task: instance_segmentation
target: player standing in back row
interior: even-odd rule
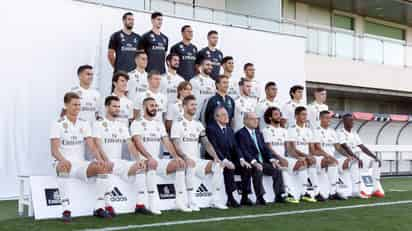
[[[213,30],[208,32],[207,36],[208,42],[208,46],[202,49],[198,52],[198,55],[196,61],[197,64],[200,65],[203,59],[207,58],[211,60],[213,67],[210,75],[213,80],[216,80],[220,74],[220,71],[221,63],[223,59],[223,54],[220,50],[216,48],[218,40],[218,32]]]
[[[152,29],[148,32],[142,35],[142,37],[138,45],[138,50],[144,50],[148,57],[148,64],[146,70],[148,72],[155,70],[160,71],[160,75],[166,73],[165,64],[166,53],[168,49],[168,37],[160,32],[163,20],[163,15],[159,12],[154,12],[151,16]]]

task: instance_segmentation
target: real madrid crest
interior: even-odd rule
[[[68,129],[67,131],[68,127],[68,125],[65,121],[65,123],[63,123],[63,128],[66,130],[63,132],[68,133]]]

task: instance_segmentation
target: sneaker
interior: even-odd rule
[[[109,206],[105,207],[105,209],[109,214],[111,217],[115,217],[116,215],[116,214],[113,207],[112,206]]]
[[[304,194],[306,195],[303,195],[301,199],[304,201],[313,203],[317,202],[317,200],[313,198],[308,194]]]
[[[62,214],[62,221],[65,223],[70,223],[72,221],[71,212],[69,210],[65,210]]]
[[[365,199],[367,199],[371,197],[371,196],[363,191],[361,191],[359,197]]]
[[[162,213],[160,210],[156,209],[149,209],[149,210],[152,215],[161,215]]]
[[[325,199],[321,194],[318,194],[315,198],[317,201],[322,202],[326,201],[326,197]]]
[[[183,205],[182,203],[176,202],[176,208],[178,211],[185,212],[192,212],[192,209],[189,208]]]
[[[300,203],[300,201],[295,199],[292,197],[286,197],[285,200],[285,202],[289,203],[296,204]]]
[[[100,209],[96,209],[93,214],[95,216],[101,218],[111,218],[110,214],[105,210],[102,208],[98,208]]]
[[[374,197],[380,198],[384,198],[385,194],[384,196],[384,193],[379,190],[375,191],[372,195]]]
[[[227,205],[216,203],[212,203],[211,206],[213,208],[220,209],[221,210],[225,210],[229,208],[226,206]]]
[[[140,214],[149,215],[153,214],[143,205],[139,205],[137,204],[135,208],[135,214]]]
[[[196,212],[200,211],[200,209],[196,203],[192,202],[189,204],[189,207],[191,210]]]
[[[344,196],[340,195],[342,194],[336,193],[334,194],[333,194],[329,196],[329,200],[347,200],[348,198]]]

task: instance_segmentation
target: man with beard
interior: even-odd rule
[[[148,57],[148,64],[146,70],[148,72],[155,70],[160,72],[160,74],[164,74],[166,72],[165,67],[165,61],[166,53],[168,49],[168,37],[160,32],[163,20],[163,15],[159,12],[153,12],[151,16],[152,29],[148,32],[142,35],[142,37],[138,45],[139,50],[144,50]]]
[[[161,80],[160,86],[160,90],[162,94],[166,95],[167,99],[168,105],[173,104],[176,102],[177,98],[177,88],[180,83],[185,80],[181,77],[181,76],[177,74],[177,68],[179,67],[180,63],[179,55],[175,54],[176,53],[172,53],[167,56],[166,61],[168,68],[167,73],[165,73]]]
[[[196,114],[194,118],[200,120],[202,115],[203,108],[206,107],[207,100],[214,95],[216,91],[215,82],[210,76],[213,67],[210,59],[204,58],[201,63],[200,72],[199,74],[190,80],[192,87],[192,92],[196,99],[197,109]]]
[[[195,96],[191,95],[184,98],[183,101],[184,114],[182,118],[172,124],[171,135],[176,151],[183,160],[184,158],[186,165],[186,186],[188,193],[188,207],[193,211],[199,211],[199,208],[194,199],[196,191],[194,189],[194,178],[195,176],[203,178],[210,173],[212,176],[212,200],[210,206],[219,209],[227,209],[227,206],[222,202],[220,193],[223,185],[223,167],[213,147],[206,136],[205,127],[197,120],[193,118],[196,113],[196,101]],[[200,151],[199,142],[203,145],[206,150],[213,160],[200,159]]]
[[[120,70],[128,72],[133,71],[136,67],[134,60],[138,45],[141,39],[139,35],[133,32],[134,20],[133,14],[131,12],[127,12],[122,16],[123,24],[123,29],[112,34],[109,42],[108,59],[114,70],[114,72]]]
[[[240,95],[237,100],[236,98],[235,105],[233,124],[234,131],[236,132],[242,128],[243,128],[244,124],[244,117],[245,113],[251,112],[255,112],[257,104],[257,98],[252,96],[251,94],[253,85],[251,81],[245,78],[242,78],[239,83],[240,93]]]
[[[259,101],[256,107],[256,112],[259,117],[259,127],[262,131],[266,126],[265,119],[263,118],[264,116],[265,111],[270,107],[275,107],[279,109],[280,109],[281,105],[280,101],[277,97],[278,88],[275,82],[269,81],[271,82],[266,83],[265,88],[265,93],[266,97],[259,100]]]
[[[158,113],[156,115],[156,119],[157,119],[162,122],[163,122],[164,118],[167,108],[167,97],[160,90],[161,75],[158,71],[152,70],[148,75],[148,88],[146,91],[139,94],[137,96],[134,100],[134,118],[140,118],[144,112],[143,111],[143,100],[146,98],[151,97],[155,99],[157,104]]]
[[[135,183],[140,193],[144,185],[138,185],[140,182],[145,180],[144,172],[145,168],[145,162],[139,159],[139,154],[131,141],[128,127],[129,126],[116,119],[121,115],[121,99],[116,96],[108,96],[105,101],[106,116],[100,119],[94,124],[93,131],[93,136],[95,144],[103,159],[110,163],[111,167],[111,173],[118,176],[123,180],[130,183]],[[139,193],[137,196],[137,202],[135,210],[136,213],[148,213],[143,203],[144,196]],[[122,159],[122,145],[127,145],[129,152],[135,157],[136,161],[130,161]],[[110,213],[114,214],[114,210],[112,208]]]
[[[171,48],[170,53],[175,53],[179,55],[180,59],[180,63],[177,72],[180,75],[187,81],[188,81],[195,76],[195,66],[197,51],[197,47],[193,44],[191,42],[193,38],[193,28],[189,25],[184,25],[181,29],[182,41],[176,44]]]
[[[234,60],[232,56],[225,56],[222,60],[221,64],[224,71],[223,75],[227,76],[229,80],[228,92],[226,93],[235,100],[239,97],[239,86],[238,81],[235,80],[232,74],[233,74],[234,68]]]
[[[218,36],[218,32],[214,30],[208,32],[207,37],[208,42],[208,46],[204,48],[199,51],[197,57],[196,62],[201,65],[203,59],[208,59],[211,61],[212,65],[212,69],[210,75],[211,78],[215,80],[220,74],[221,63],[223,58],[223,54],[218,48],[217,50]]]
[[[164,176],[174,174],[175,176],[176,202],[176,208],[181,211],[188,212],[193,211],[187,207],[185,203],[184,193],[185,189],[185,162],[181,157],[177,155],[175,150],[166,132],[163,122],[156,119],[156,114],[158,113],[156,99],[148,97],[144,99],[143,102],[144,115],[139,119],[134,121],[131,126],[131,133],[134,144],[143,157],[147,166],[146,179],[146,183],[143,182],[139,188],[143,194],[146,189],[148,193],[148,208],[154,215],[160,215],[161,213],[156,204],[156,173]],[[161,143],[166,147],[173,159],[164,159],[160,158],[160,155]]]

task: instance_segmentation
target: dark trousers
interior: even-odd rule
[[[235,171],[230,169],[224,168],[223,174],[224,178],[224,181],[226,193],[228,197],[228,198],[233,197],[233,191],[237,190],[236,189],[236,184],[234,179]]]
[[[252,178],[253,187],[255,192],[256,197],[264,196],[265,192],[263,185],[263,172],[258,170],[254,167],[247,169],[249,168],[244,168],[239,165],[240,166],[236,166],[237,170],[237,173],[240,174],[241,178],[241,183],[242,197],[247,197],[248,193],[251,192],[251,186],[250,182]]]
[[[274,168],[272,164],[268,163],[263,163],[263,171],[264,175],[271,176],[273,180],[273,190],[276,198],[278,199],[282,198],[282,194],[286,193],[285,192],[283,179],[282,175],[282,171],[280,169]]]

